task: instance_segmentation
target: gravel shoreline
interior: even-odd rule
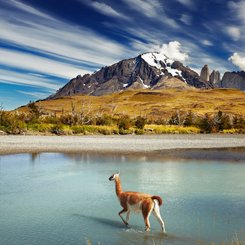
[[[21,153],[50,152],[77,152],[118,153],[146,153],[159,152],[164,150],[187,149],[207,149],[230,148],[245,147],[245,135],[223,135],[217,134],[203,135],[197,134],[199,135],[147,135],[107,136],[12,136],[0,136],[0,154]]]

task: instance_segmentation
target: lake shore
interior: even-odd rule
[[[123,154],[155,156],[160,156],[170,158],[179,158],[224,159],[245,160],[245,135],[232,135],[210,134],[208,135],[147,135],[107,136],[12,136],[0,136],[0,154],[29,153],[52,152],[75,153],[81,153],[86,152],[104,154]]]

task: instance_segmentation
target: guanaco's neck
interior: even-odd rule
[[[116,193],[118,197],[119,197],[122,192],[123,192],[120,179],[119,177],[115,179],[115,183]]]

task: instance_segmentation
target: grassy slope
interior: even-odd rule
[[[38,102],[38,105],[48,112],[59,114],[63,113],[71,112],[72,104],[76,105],[74,109],[78,112],[82,110],[89,110],[94,113],[121,114],[127,114],[130,116],[137,116],[139,115],[146,116],[153,119],[160,118],[167,118],[177,110],[186,112],[190,110],[195,113],[202,114],[209,113],[211,114],[220,110],[226,113],[236,114],[245,116],[245,93],[241,91],[233,89],[194,90],[186,90],[167,89],[163,90],[139,90],[125,91],[118,93],[102,96],[88,96],[84,95],[68,97],[54,100],[42,101]],[[18,109],[20,111],[27,111],[26,106]]]

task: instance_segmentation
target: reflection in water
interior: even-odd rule
[[[40,158],[41,153],[32,153],[30,154],[31,158],[31,162],[34,164],[37,159],[41,159]]]
[[[203,244],[203,242],[201,241],[197,241],[195,240],[190,238],[177,236],[172,234],[160,232],[148,232],[142,231],[142,227],[134,225],[129,225],[127,228],[122,222],[113,220],[106,218],[91,216],[80,214],[73,214],[74,217],[79,218],[86,222],[85,220],[92,220],[104,226],[107,226],[115,232],[115,230],[121,231],[120,236],[120,243],[118,244],[125,244],[125,241],[130,241],[131,243],[134,242],[140,244],[166,244],[166,242],[176,244],[184,244],[188,245],[195,244]]]

